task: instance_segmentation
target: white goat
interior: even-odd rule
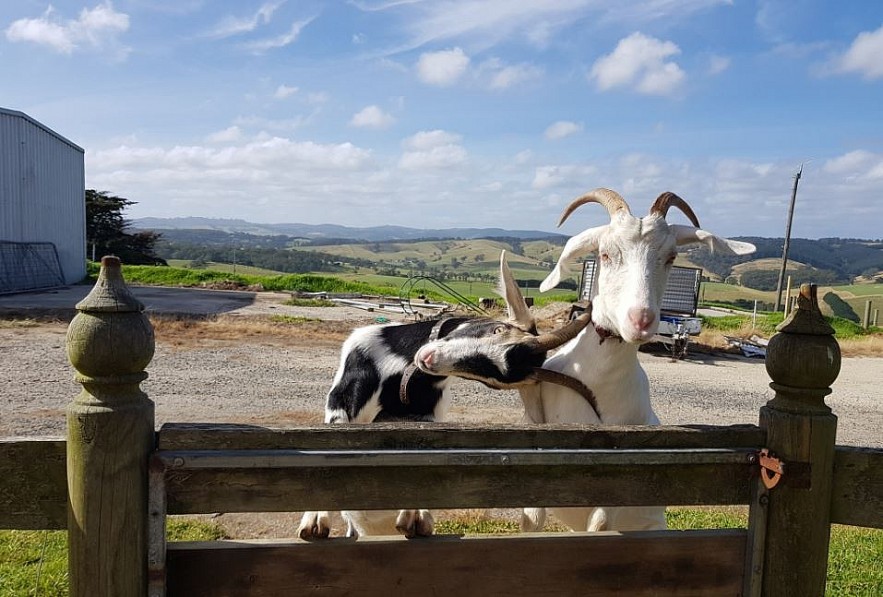
[[[525,423],[560,423],[658,425],[659,421],[650,404],[648,379],[637,358],[638,346],[653,338],[658,327],[661,301],[678,246],[704,242],[711,250],[731,254],[747,254],[756,250],[752,244],[720,238],[700,228],[697,218],[685,201],[669,191],[658,197],[646,217],[635,217],[622,197],[609,189],[597,189],[574,200],[564,211],[559,222],[559,227],[576,208],[590,202],[599,203],[607,209],[611,219],[610,224],[588,229],[568,240],[554,269],[539,287],[544,292],[556,286],[572,260],[597,250],[599,272],[592,299],[592,324],[545,362],[544,368],[567,374],[580,380],[594,392],[598,408],[598,413],[579,395],[566,387],[545,383],[519,389],[525,405]],[[664,507],[644,507],[550,508],[552,514],[572,530],[649,530],[665,528]],[[522,528],[527,531],[541,530],[545,521],[545,508],[524,509]],[[670,207],[676,207],[685,213],[694,226],[668,224],[665,218]]]

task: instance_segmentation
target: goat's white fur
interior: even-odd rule
[[[589,326],[545,362],[543,367],[571,375],[593,390],[599,409],[600,419],[582,396],[563,386],[546,383],[519,389],[525,408],[524,423],[572,423],[616,425],[658,425],[659,421],[650,403],[648,378],[637,358],[638,345],[652,338],[658,328],[661,301],[677,246],[701,242],[713,250],[734,254],[746,254],[754,251],[754,245],[721,238],[698,228],[668,224],[658,212],[639,219],[622,209],[612,215],[610,224],[585,230],[568,240],[559,261],[540,287],[543,292],[556,286],[568,269],[569,262],[598,250],[598,277],[592,300],[592,321],[597,326],[608,330],[624,339],[607,338],[602,341],[594,326]],[[664,506],[655,507],[549,508],[550,513],[574,531],[631,530],[665,529]],[[547,510],[542,508],[525,508],[521,527],[526,531],[542,530]]]

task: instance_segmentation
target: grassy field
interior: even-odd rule
[[[4,597],[63,597],[68,594],[66,540],[66,533],[62,531],[0,531],[0,594]],[[883,566],[878,565],[883,559],[883,530],[866,529],[834,525],[832,529],[826,595],[833,597],[875,597],[883,594]],[[730,528],[747,528],[747,516],[739,509],[709,509],[671,508],[667,513],[669,526],[673,529]],[[496,534],[517,532],[517,525],[510,521],[485,520],[481,516],[468,516],[440,522],[437,526],[437,534]],[[169,539],[175,541],[212,540],[227,538],[224,529],[217,525],[186,519],[171,519],[169,525]]]

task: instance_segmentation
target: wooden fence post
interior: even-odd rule
[[[837,419],[823,401],[840,370],[841,359],[839,346],[833,336],[834,331],[819,312],[816,285],[803,284],[800,289],[795,310],[779,327],[767,346],[766,367],[776,396],[760,409],[760,426],[767,430],[767,446],[771,454],[784,462],[785,470],[781,482],[768,492],[767,508],[766,543],[763,558],[762,594],[771,597],[786,595],[823,596],[825,588],[830,528],[830,512],[834,448]]]
[[[89,295],[76,306],[79,312],[69,326],[67,337],[67,356],[77,371],[76,380],[84,387],[67,408],[68,435],[67,439],[69,562],[70,597],[145,597],[147,590],[146,570],[148,479],[148,458],[154,446],[154,406],[139,385],[148,376],[144,370],[153,357],[155,344],[152,326],[143,312],[144,306],[130,293],[123,280],[119,258],[110,256],[102,259],[99,278]]]

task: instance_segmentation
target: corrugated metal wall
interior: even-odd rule
[[[79,282],[85,275],[85,193],[84,150],[22,113],[0,108],[0,240],[19,242],[50,242],[55,244],[66,284]]]

